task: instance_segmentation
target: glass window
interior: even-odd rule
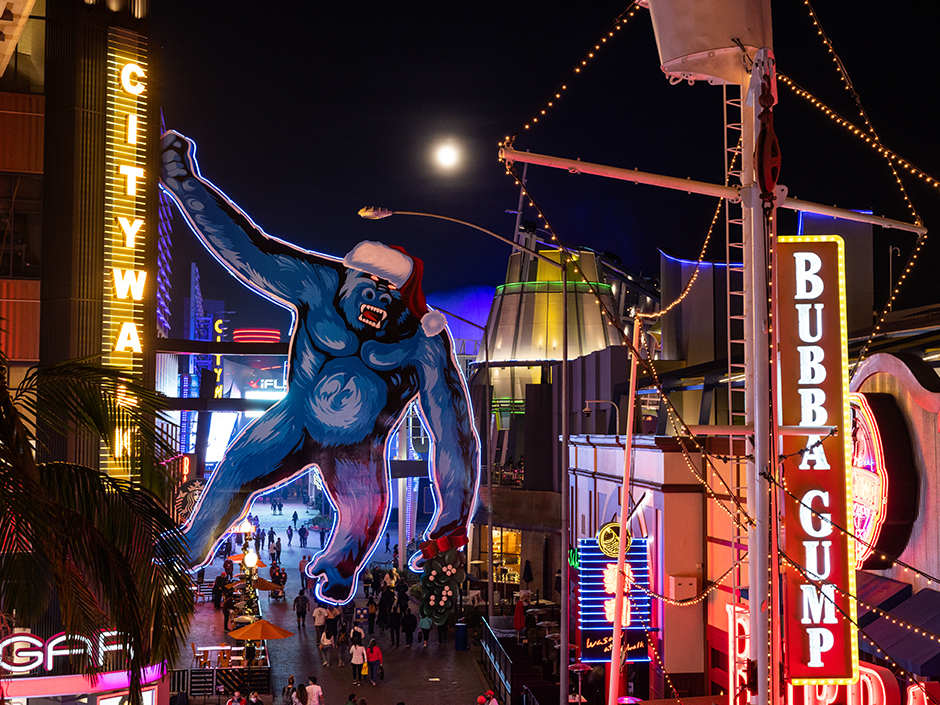
[[[519,583],[521,571],[521,531],[517,530],[493,527],[493,542],[494,564],[496,571],[493,578],[498,582]]]

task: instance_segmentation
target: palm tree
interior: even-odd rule
[[[131,671],[131,701],[140,702],[140,669],[166,661],[171,669],[188,629],[193,610],[184,539],[158,497],[135,480],[119,479],[80,464],[68,462],[37,462],[34,449],[50,436],[39,429],[92,435],[103,440],[113,457],[119,429],[134,429],[134,452],[120,459],[127,464],[128,476],[135,477],[148,466],[157,468],[154,458],[164,446],[154,420],[160,409],[160,396],[120,370],[81,360],[32,369],[16,389],[9,389],[6,359],[0,361],[0,611],[14,613],[18,627],[34,625],[57,603],[65,632],[95,641],[98,631],[112,629],[124,637],[126,662],[120,666]],[[73,666],[93,679],[103,668],[85,654],[73,655]]]

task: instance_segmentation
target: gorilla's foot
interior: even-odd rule
[[[317,596],[322,599],[341,604],[345,603],[354,597],[355,589],[355,579],[357,572],[357,566],[352,565],[351,561],[343,560],[335,564],[322,560],[316,560],[308,569],[308,574],[320,578],[316,588]]]

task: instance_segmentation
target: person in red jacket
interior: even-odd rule
[[[382,665],[382,653],[380,648],[378,647],[376,639],[372,638],[366,651],[368,664],[369,675],[372,685],[376,685],[376,682],[379,675],[379,671]]]

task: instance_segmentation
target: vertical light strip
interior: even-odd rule
[[[145,256],[150,224],[146,222],[147,200],[153,189],[153,175],[147,173],[147,160],[149,119],[148,70],[146,39],[132,32],[111,27],[108,40],[104,234],[102,350],[104,363],[136,375],[143,372],[144,314],[144,299],[151,295],[152,287],[145,270]],[[102,446],[101,469],[111,475],[127,477],[128,471],[119,457],[129,450],[133,441],[133,429],[127,429],[114,438],[116,459]]]

